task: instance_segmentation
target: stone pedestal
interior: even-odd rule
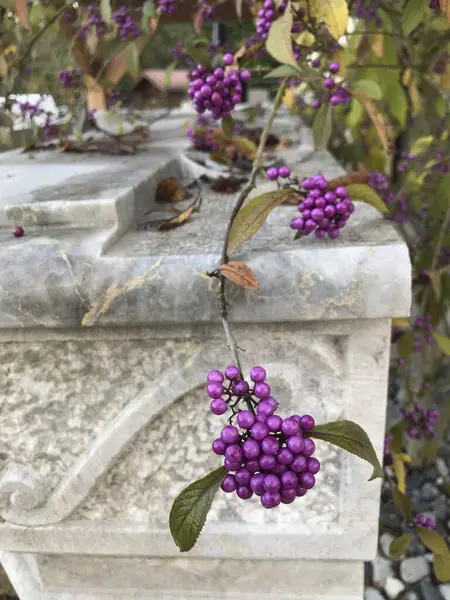
[[[203,274],[218,265],[225,220],[236,198],[206,193],[200,212],[184,227],[164,232],[135,230],[134,223],[153,207],[156,183],[169,175],[180,177],[199,175],[179,154],[183,141],[161,135],[142,153],[132,157],[103,158],[42,154],[33,159],[12,153],[0,157],[1,206],[0,211],[0,379],[2,406],[0,417],[0,450],[3,463],[0,478],[0,559],[22,600],[208,600],[212,599],[363,600],[363,561],[375,557],[380,481],[368,482],[370,466],[318,440],[317,455],[323,464],[316,487],[302,499],[268,512],[256,500],[244,501],[219,492],[198,545],[188,554],[180,555],[169,534],[168,517],[172,501],[184,486],[220,465],[220,460],[209,449],[223,422],[211,414],[204,388],[207,371],[229,365],[230,359],[216,311],[216,283]],[[408,315],[410,302],[410,269],[407,249],[390,225],[371,207],[359,206],[339,240],[294,239],[289,224],[296,207],[280,207],[240,253],[260,281],[259,294],[230,286],[230,318],[243,353],[244,370],[263,363],[282,414],[311,412],[319,423],[347,417],[365,428],[381,458],[383,442],[391,318]],[[322,171],[331,178],[342,172],[328,154],[312,152],[307,131],[300,134],[302,146],[291,151],[288,164],[300,177]],[[19,222],[25,227],[26,237],[13,239],[8,225]],[[264,182],[255,194],[274,186]]]

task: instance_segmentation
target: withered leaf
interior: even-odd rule
[[[212,180],[211,185],[211,189],[215,191],[227,193],[234,193],[238,190],[245,179],[241,178],[237,178],[232,176],[228,177],[219,176],[217,179]]]
[[[363,184],[367,183],[368,179],[368,174],[364,173],[360,171],[351,171],[347,173],[347,174],[329,181],[329,189],[333,190],[341,186],[345,187],[349,185],[356,184]]]
[[[170,177],[165,179],[158,184],[155,196],[155,202],[161,203],[178,202],[184,198],[184,191],[179,185],[175,177]]]
[[[386,152],[390,153],[392,149],[392,141],[386,125],[381,114],[376,105],[365,93],[358,89],[348,88],[348,92],[364,107],[376,130],[383,146]]]
[[[68,140],[63,141],[58,147],[59,152],[88,153],[96,153],[112,155],[135,154],[136,152],[136,147],[134,144],[112,139],[107,139],[103,140],[88,140],[80,142],[75,142]]]
[[[282,203],[284,205],[294,206],[298,206],[298,204],[304,200],[305,196],[302,194],[293,190],[292,191],[292,192],[287,195]]]
[[[199,209],[202,201],[202,195],[200,191],[192,203],[185,209],[181,211],[174,217],[167,219],[141,222],[137,224],[137,230],[147,230],[151,228],[155,228],[160,231],[169,230],[180,226],[187,222],[191,217],[193,213]]]
[[[29,30],[31,29],[28,17],[28,4],[27,0],[16,0],[16,15],[18,19],[25,29]]]
[[[276,152],[279,152],[284,150],[292,145],[292,140],[288,138],[281,138],[275,148]]]
[[[238,261],[234,261],[221,265],[218,269],[224,277],[236,284],[247,289],[259,291],[259,284],[253,272],[245,263]]]
[[[243,66],[249,62],[261,51],[264,46],[265,42],[261,42],[252,45],[248,48],[244,45],[235,53],[234,58],[234,64],[239,67]]]

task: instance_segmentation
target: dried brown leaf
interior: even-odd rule
[[[276,146],[275,151],[278,152],[282,151],[291,146],[292,146],[292,140],[288,138],[281,138]]]
[[[363,184],[367,183],[368,175],[359,171],[352,171],[347,173],[347,174],[329,181],[329,189],[333,190],[340,186],[345,187],[354,184]]]
[[[231,68],[241,67],[252,60],[255,56],[264,46],[265,42],[260,42],[255,44],[248,48],[246,46],[242,46],[234,55],[234,63]]]
[[[440,7],[443,13],[446,15],[449,22],[450,24],[450,0],[440,0]]]
[[[238,261],[234,261],[221,265],[218,269],[225,278],[240,286],[250,290],[259,291],[259,284],[253,272],[245,263]]]
[[[177,227],[182,225],[187,222],[190,218],[195,209],[194,203],[188,207],[188,208],[181,212],[175,217],[168,220],[162,221],[157,225],[157,229],[161,231],[165,230],[169,230]]]
[[[291,192],[293,193],[288,194],[284,200],[283,199],[282,205],[296,206],[305,199],[304,195],[298,192],[294,191]]]
[[[158,184],[155,196],[155,202],[161,203],[178,202],[184,198],[184,191],[179,185],[175,177],[170,177],[165,179]]]
[[[193,21],[194,30],[197,36],[201,36],[204,20],[202,7],[194,14]]]
[[[245,179],[241,178],[237,178],[232,176],[228,177],[219,176],[217,179],[212,180],[211,185],[211,189],[215,191],[227,193],[234,193],[238,190]]]
[[[390,153],[392,149],[392,142],[390,139],[386,125],[376,105],[365,93],[358,89],[349,88],[348,90],[360,103],[364,107],[376,130],[384,148],[387,153]]]
[[[16,0],[16,15],[21,24],[28,30],[32,29],[31,28],[29,23],[28,14],[28,10],[29,4],[27,0]]]

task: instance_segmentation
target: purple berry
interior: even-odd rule
[[[235,479],[237,484],[240,485],[248,485],[250,481],[251,477],[251,473],[248,469],[244,467],[237,470],[235,474]]]
[[[268,179],[273,181],[277,179],[279,174],[278,169],[274,167],[270,168],[266,172]]]
[[[264,480],[263,486],[265,491],[271,493],[278,492],[281,486],[280,481],[280,480],[277,476],[272,474],[267,474]]]
[[[261,503],[264,507],[269,509],[277,507],[279,505],[281,501],[281,497],[279,493],[278,492],[274,493],[270,493],[266,492],[261,497]]]
[[[209,397],[215,399],[220,398],[224,391],[224,390],[223,386],[219,383],[218,383],[212,382],[214,383],[209,383],[207,386],[207,393]]]
[[[238,395],[242,395],[247,393],[249,389],[249,387],[247,382],[243,380],[236,380],[238,381],[233,381],[232,386],[232,390],[234,394]]]
[[[253,473],[257,473],[259,470],[259,461],[255,459],[256,460],[247,460],[246,463],[246,467],[249,472],[253,474]]]
[[[302,436],[300,435],[296,435],[289,438],[288,439],[286,443],[288,449],[294,454],[299,454],[303,452],[304,448],[304,440]]]
[[[331,89],[334,87],[335,83],[333,79],[331,78],[325,78],[324,80],[324,84],[325,88],[330,89]]]
[[[218,455],[224,455],[227,445],[220,437],[213,442],[212,447],[214,453]]]
[[[213,370],[208,374],[207,379],[208,383],[216,383],[220,384],[224,381],[224,377],[223,373],[218,370]]]
[[[263,423],[262,423],[256,422],[251,429],[251,434],[254,440],[261,441],[266,437],[269,433],[268,427]]]
[[[315,483],[315,478],[313,474],[309,472],[303,472],[299,477],[299,486],[300,484],[302,488],[308,489],[312,489],[314,487]]]
[[[302,455],[296,455],[292,463],[290,465],[290,469],[295,472],[298,473],[305,471],[307,467],[307,458]]]
[[[255,459],[259,457],[261,451],[259,443],[257,441],[249,439],[245,441],[242,447],[243,455],[248,459]]]
[[[316,110],[321,107],[321,102],[317,100],[313,100],[311,104],[311,107],[315,110]]]
[[[340,68],[340,64],[337,62],[332,62],[331,64],[330,62],[329,69],[330,73],[336,74],[339,72]]]
[[[291,471],[287,471],[281,474],[281,480],[282,486],[286,489],[295,489],[297,486],[298,482],[298,478],[296,474]]]
[[[240,76],[241,81],[247,82],[250,81],[251,77],[251,75],[250,71],[246,69],[246,70],[241,71],[239,76]]]
[[[320,58],[316,58],[312,60],[311,64],[313,68],[319,68],[321,63]]]
[[[279,448],[279,441],[278,439],[274,437],[269,436],[262,440],[261,446],[262,450],[265,454],[274,455],[278,452]]]
[[[282,178],[287,178],[289,177],[291,172],[290,171],[289,167],[285,166],[281,166],[278,170],[279,176]]]
[[[275,409],[272,404],[268,399],[262,401],[258,403],[256,410],[258,415],[260,414],[266,416],[264,417],[268,417],[272,415]],[[258,384],[261,385],[265,385],[263,384]]]
[[[283,489],[281,492],[281,502],[284,504],[290,504],[295,501],[296,495],[296,490],[294,489]]]
[[[346,198],[347,196],[347,191],[345,187],[341,186],[338,186],[335,191],[335,195],[340,198]]]
[[[259,463],[261,470],[270,471],[277,465],[275,456],[263,454],[259,459]]]
[[[234,426],[230,425],[226,425],[222,430],[221,435],[221,439],[227,444],[233,444],[239,441],[239,433],[238,429]]]
[[[225,369],[225,374],[226,378],[230,380],[234,380],[238,378],[240,376],[240,372],[237,366],[230,366]]]
[[[253,425],[255,422],[255,416],[251,412],[247,410],[243,410],[238,413],[237,418],[237,422],[240,427],[244,429],[250,429]]]
[[[304,441],[304,449],[302,453],[303,456],[308,457],[312,456],[315,450],[315,445],[314,441],[309,438],[305,438]]]
[[[315,426],[315,422],[314,418],[310,415],[303,415],[300,420],[300,424],[303,430],[307,431],[311,430]]]
[[[248,499],[252,497],[253,493],[252,489],[247,485],[242,485],[237,488],[236,492],[239,498],[244,499]]]
[[[215,398],[211,403],[210,407],[212,412],[216,415],[221,415],[223,414],[227,411],[228,407],[227,403],[221,398]]]
[[[225,457],[224,464],[224,465],[227,471],[235,471],[241,467],[241,463],[237,462],[233,462],[226,458]]]
[[[266,422],[265,422],[268,428],[271,432],[280,432],[281,430],[282,418],[278,415],[271,415],[267,417]]]
[[[319,460],[314,457],[312,457],[308,459],[307,463],[307,467],[308,471],[314,475],[318,473],[320,469],[320,464]]]
[[[281,429],[284,434],[289,437],[296,435],[298,435],[300,431],[300,428],[298,424],[294,419],[291,418],[287,418],[282,421],[282,424]]]
[[[265,492],[264,491],[263,482],[264,484],[265,475],[261,473],[260,473],[253,475],[250,480],[250,487],[256,495],[260,495]]]
[[[234,60],[234,58],[232,54],[228,53],[223,56],[223,63],[228,66],[233,64]]]
[[[266,372],[264,368],[260,366],[254,366],[251,371],[250,373],[250,377],[253,382],[257,383],[261,383],[265,381],[266,377]]]
[[[240,464],[243,456],[241,447],[240,446],[236,444],[231,444],[233,445],[228,446],[226,450],[225,451],[225,457],[231,462]]]
[[[307,489],[304,488],[299,485],[298,485],[296,489],[296,495],[297,497],[301,497],[305,495],[307,493]]]
[[[224,479],[221,485],[221,489],[225,492],[227,493],[231,493],[235,491],[237,487],[236,480],[235,482],[235,477],[232,475],[228,474]]]
[[[292,463],[294,459],[294,456],[291,451],[287,448],[282,448],[277,454],[277,460],[279,464],[284,465],[288,465]]]

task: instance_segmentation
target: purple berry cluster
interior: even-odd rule
[[[393,459],[389,446],[390,441],[392,441],[393,437],[392,435],[388,434],[386,434],[384,440],[383,462],[383,467],[389,466],[393,463]]]
[[[133,21],[131,16],[128,12],[126,6],[121,6],[118,10],[112,13],[112,20],[117,24],[117,28],[121,41],[125,41],[129,39],[135,38],[139,36],[141,32],[139,26],[135,23]]]
[[[160,13],[163,14],[172,14],[174,13],[176,9],[175,0],[158,0],[158,8]]]
[[[323,80],[323,84],[327,94],[326,101],[335,106],[343,104],[347,104],[351,101],[352,97],[348,90],[349,85],[346,81],[341,85],[336,82],[333,76],[339,73],[340,69],[340,64],[337,62],[331,62],[328,66],[328,75]],[[316,110],[320,107],[322,103],[319,98],[315,98],[311,103],[311,107]],[[319,68],[321,64],[319,57],[312,60],[311,64],[313,68]]]
[[[377,14],[377,10],[381,7],[378,0],[356,0],[355,11],[357,18],[365,20],[367,22],[374,22],[377,27],[381,26],[382,22],[381,17]]]
[[[422,439],[426,437],[431,438],[435,438],[437,435],[435,431],[435,424],[440,415],[439,411],[431,409],[423,409],[419,403],[415,403],[413,411],[408,411],[404,408],[399,409],[408,427],[406,431],[408,436],[413,439]]]
[[[66,69],[60,70],[58,74],[60,83],[64,87],[70,88],[79,87],[82,85],[82,70],[79,68],[71,70]]]
[[[421,352],[424,348],[424,344],[430,344],[434,341],[430,331],[432,331],[431,316],[430,314],[425,314],[417,317],[414,324],[414,327],[417,333],[414,339],[415,343],[413,351],[417,353]]]
[[[411,153],[402,153],[401,160],[398,166],[397,167],[397,171],[401,173],[405,172],[405,170],[409,167],[409,163],[415,158],[415,155]]]
[[[420,514],[418,515],[417,515],[413,524],[414,527],[424,527],[431,530],[435,530],[436,524],[434,520],[430,518],[428,518],[421,514]]]
[[[212,21],[213,19],[213,8],[211,5],[210,0],[199,0],[199,8],[201,13],[203,17],[206,21]]]
[[[321,173],[309,178],[303,179],[301,186],[306,193],[305,199],[299,204],[298,209],[301,215],[291,221],[291,227],[305,236],[315,231],[316,237],[323,238],[326,234],[333,239],[339,237],[340,231],[356,208],[349,197],[345,187],[340,186],[330,191],[328,181]]]
[[[314,441],[304,435],[316,425],[311,415],[294,415],[284,419],[276,414],[278,403],[271,395],[270,387],[266,382],[266,372],[262,366],[254,366],[250,373],[252,388],[242,377],[237,366],[228,366],[223,373],[217,370],[211,371],[208,376],[207,393],[212,398],[211,409],[214,414],[223,415],[229,408],[233,411],[228,425],[222,428],[220,437],[213,442],[212,447],[214,453],[224,457],[224,465],[228,473],[222,483],[222,490],[227,493],[235,492],[242,499],[249,499],[255,494],[260,497],[261,504],[266,508],[274,508],[281,503],[290,504],[298,497],[304,496],[315,484],[315,475],[320,471],[320,462],[312,456],[315,450]],[[247,410],[238,409],[239,403],[247,405]],[[232,418],[236,415],[237,427],[231,424]]]
[[[105,33],[106,24],[101,15],[99,7],[94,5],[89,5],[87,9],[88,15],[88,24],[80,27],[77,34],[78,37],[84,39],[87,35],[91,29],[95,29],[95,32],[98,37],[103,37]]]
[[[269,32],[273,22],[282,14],[286,7],[286,3],[283,2],[278,8],[273,0],[265,0],[262,8],[258,11],[257,15],[256,30],[260,40],[267,40]]]
[[[278,177],[283,178],[289,178],[291,173],[289,167],[285,165],[282,166],[277,168],[278,167],[273,167],[269,168],[266,172],[266,174],[269,180],[274,181],[278,179]]]
[[[188,94],[191,100],[193,100],[197,113],[202,114],[207,111],[210,111],[214,119],[227,118],[237,104],[241,102],[243,89],[242,83],[250,80],[251,76],[250,71],[246,70],[239,71],[235,69],[231,69],[226,72],[223,67],[217,67],[212,70],[210,70],[201,65],[198,65],[190,74],[190,82]],[[229,66],[233,64],[235,58],[230,54],[223,55],[223,62],[225,66]]]
[[[218,145],[214,143],[212,134],[215,128],[212,125],[208,118],[203,115],[199,115],[195,123],[187,129],[187,135],[196,149],[206,151],[213,151],[218,149]]]

